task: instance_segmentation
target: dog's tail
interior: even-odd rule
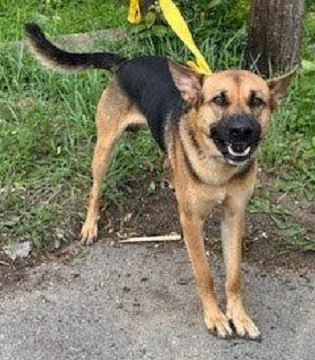
[[[72,72],[78,72],[89,69],[105,69],[113,72],[118,69],[119,65],[127,59],[111,53],[73,53],[64,51],[54,45],[48,40],[39,26],[35,24],[25,24],[25,30],[30,50],[41,63],[49,68],[61,71]]]

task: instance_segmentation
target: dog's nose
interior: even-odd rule
[[[229,123],[228,130],[230,138],[237,140],[245,140],[250,138],[254,131],[253,121],[250,116],[240,116],[236,115],[231,118]]]
[[[243,126],[236,124],[233,125],[233,126],[229,128],[229,132],[230,136],[234,139],[247,139],[251,136],[253,131],[252,127],[247,126]]]

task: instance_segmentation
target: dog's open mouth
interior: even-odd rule
[[[229,164],[235,166],[241,166],[247,163],[254,155],[255,151],[259,144],[261,133],[261,128],[257,121],[253,117],[252,115],[245,114],[241,115],[235,115],[224,118],[216,124],[212,125],[210,131],[211,137],[218,149]]]
[[[246,163],[250,158],[252,146],[247,146],[244,150],[240,151],[235,151],[232,144],[229,144],[227,147],[227,152],[225,153],[225,157],[229,163],[229,164],[234,165],[242,165]]]
[[[226,161],[231,165],[236,166],[241,166],[247,163],[250,159],[257,148],[258,142],[252,143],[254,142],[237,142],[225,141],[217,136],[213,136],[214,142]]]

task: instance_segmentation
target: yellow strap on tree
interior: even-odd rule
[[[211,71],[206,61],[201,53],[197,47],[194,41],[190,31],[187,25],[180,12],[174,3],[170,0],[160,0],[159,3],[164,16],[169,25],[175,33],[194,55],[195,57],[196,63],[189,61],[187,64],[195,70],[201,73],[206,73],[210,75]]]
[[[128,15],[128,21],[133,24],[139,24],[141,21],[141,14],[139,0],[130,0],[129,10]]]
[[[163,14],[167,22],[171,28],[175,33],[194,55],[196,62],[191,61],[187,62],[188,67],[189,66],[197,72],[206,74],[210,74],[212,73],[206,61],[194,42],[193,38],[189,29],[179,10],[174,3],[170,0],[159,0],[160,7]],[[130,3],[128,20],[132,23],[139,23],[141,20],[141,16],[140,9],[139,0],[131,0]],[[140,20],[137,22],[133,21],[136,20]]]

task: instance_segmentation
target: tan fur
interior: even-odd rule
[[[250,164],[239,166],[232,166],[228,164],[209,136],[210,126],[225,115],[249,112],[247,96],[253,88],[266,103],[265,108],[256,110],[255,117],[262,127],[262,137],[267,134],[270,116],[273,109],[271,93],[267,83],[256,75],[246,71],[224,71],[205,79],[202,90],[203,103],[191,111],[180,120],[179,132],[174,128],[166,127],[167,149],[167,156],[164,161],[168,176],[175,190],[181,224],[188,252],[196,279],[196,286],[204,311],[204,318],[207,328],[222,337],[229,337],[233,332],[228,320],[232,320],[237,334],[255,339],[259,337],[259,331],[246,312],[242,303],[240,267],[241,261],[241,245],[245,223],[245,210],[255,183],[257,166],[254,153]],[[125,129],[131,124],[146,124],[146,120],[121,91],[114,79],[104,92],[99,102],[96,119],[98,138],[94,153],[92,168],[93,182],[87,216],[81,232],[82,243],[91,244],[97,236],[97,224],[99,216],[101,181],[106,172],[115,144]],[[221,311],[217,304],[213,286],[214,280],[208,268],[208,262],[205,252],[203,236],[204,223],[208,215],[217,204],[223,207],[222,232],[223,250],[226,272],[226,315]],[[209,101],[220,91],[225,91],[231,104],[227,109],[219,109]],[[188,94],[190,100],[193,96],[194,90]],[[194,145],[198,143],[198,151]]]

